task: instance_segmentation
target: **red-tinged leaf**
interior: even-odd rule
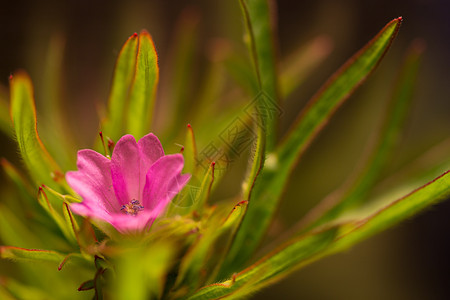
[[[129,98],[130,88],[135,75],[136,62],[137,56],[138,38],[138,34],[133,34],[125,43],[122,47],[116,62],[112,84],[108,102],[108,114],[102,122],[101,127],[103,132],[114,141],[118,141],[121,136],[125,134],[124,126],[125,118],[126,104]]]
[[[36,112],[32,84],[30,79],[25,72],[19,71],[14,75],[10,81],[11,93],[11,108],[10,112],[20,152],[26,166],[34,181],[39,185],[44,183],[59,191],[66,185],[62,171],[47,151],[40,139],[37,130]]]
[[[366,200],[366,196],[375,184],[378,179],[381,171],[385,166],[391,154],[392,150],[396,145],[399,139],[406,115],[411,105],[412,98],[419,67],[424,47],[422,43],[414,43],[407,53],[403,64],[400,69],[393,92],[384,116],[383,124],[373,140],[370,142],[370,146],[360,166],[344,185],[321,202],[308,214],[302,222],[304,226],[303,231],[325,223],[335,218],[347,209],[356,205]]]
[[[149,132],[153,117],[153,112],[155,100],[156,90],[159,78],[159,69],[157,59],[157,55],[153,41],[148,31],[142,30],[139,36],[139,41],[135,73],[130,92],[129,105],[128,109],[127,122],[128,133],[132,134],[137,140]]]
[[[13,260],[25,260],[44,261],[55,262],[59,263],[65,259],[65,255],[58,252],[49,250],[34,249],[30,249],[8,246],[0,246],[0,257]]]
[[[364,47],[349,60],[330,78],[309,103],[292,129],[283,142],[277,149],[275,153],[268,154],[264,169],[257,179],[251,192],[248,209],[226,261],[222,273],[230,275],[246,263],[260,243],[269,225],[278,205],[283,191],[288,182],[289,176],[300,157],[314,138],[325,125],[336,110],[367,77],[379,63],[388,49],[396,35],[402,19],[398,18],[389,23]]]
[[[85,291],[89,290],[94,289],[95,285],[95,284],[94,280],[89,280],[84,282],[79,286],[78,291]]]

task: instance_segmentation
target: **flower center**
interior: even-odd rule
[[[122,205],[121,210],[122,211],[128,215],[135,216],[141,211],[145,208],[141,205],[139,200],[136,200],[134,199],[125,205]]]

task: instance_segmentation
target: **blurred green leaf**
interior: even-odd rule
[[[124,130],[125,112],[127,100],[129,99],[130,87],[134,78],[136,65],[138,41],[138,34],[133,34],[125,43],[122,47],[116,62],[108,103],[108,114],[102,122],[101,127],[103,132],[114,141],[118,141],[121,136],[125,134]]]
[[[357,243],[379,232],[395,225],[401,221],[409,218],[419,213],[428,207],[450,198],[450,171],[448,171],[428,183],[414,190],[408,194],[394,201],[389,201],[387,205],[385,200],[377,205],[366,208],[362,208],[336,221],[336,223],[344,224],[338,237],[335,242],[325,253],[326,255],[344,250]]]
[[[85,291],[89,290],[94,289],[95,282],[93,281],[95,280],[89,280],[84,282],[79,286],[78,291]]]
[[[49,215],[55,222],[61,231],[68,241],[72,242],[72,244],[76,244],[77,242],[76,236],[72,228],[72,224],[68,223],[64,217],[63,208],[63,202],[58,200],[55,196],[49,193],[48,195],[45,191],[45,188],[40,187],[38,195],[38,201],[41,206],[47,211]],[[55,207],[57,208],[55,211]]]
[[[15,260],[21,260],[44,261],[55,262],[59,263],[65,259],[66,255],[59,253],[55,251],[35,249],[28,249],[16,247],[6,246],[0,246],[0,254],[1,258]]]
[[[333,113],[366,78],[378,64],[390,46],[397,32],[401,22],[401,18],[392,21],[385,26],[379,34],[349,60],[332,76],[312,99],[285,140],[277,149],[276,153],[271,153],[266,156],[265,168],[256,180],[247,211],[225,264],[228,269],[228,275],[240,268],[246,263],[260,243],[264,235],[279,202],[283,191],[288,181],[291,172],[300,156],[318,133],[326,124]]]
[[[278,100],[278,93],[276,67],[274,45],[273,37],[274,25],[271,19],[272,14],[268,1],[240,0],[247,29],[249,47],[259,85],[260,91],[267,95],[271,102],[276,103]],[[276,138],[276,124],[277,118],[271,116],[270,113],[260,114],[262,125],[266,134],[267,141],[265,145],[266,151],[270,152],[275,148]],[[259,103],[264,97],[257,97],[258,104],[262,109],[266,108],[267,103]]]
[[[155,100],[156,90],[159,78],[159,70],[157,62],[157,56],[154,44],[150,35],[146,30],[140,31],[135,74],[131,87],[127,120],[128,133],[132,134],[137,139],[139,139],[149,132],[150,126],[152,125],[154,104]]]
[[[209,278],[210,280],[214,278],[220,264],[221,259],[225,254],[228,248],[228,245],[244,213],[247,202],[243,201],[234,206],[226,218],[220,218],[221,214],[215,212],[211,218],[213,220],[208,220],[205,226],[200,230],[200,234],[181,261],[180,266],[175,285],[176,291],[183,287],[187,286],[186,293],[194,291]]]
[[[196,64],[195,56],[198,44],[197,39],[199,31],[198,25],[199,23],[199,15],[194,9],[188,8],[183,11],[176,25],[174,39],[171,46],[171,50],[167,73],[168,76],[164,78],[164,103],[170,104],[170,110],[174,113],[168,114],[170,117],[170,122],[169,135],[172,136],[179,132],[179,128],[184,126],[188,121],[187,117],[191,112],[190,107],[194,84],[195,83],[193,70],[195,70]]]
[[[4,285],[6,290],[11,294],[10,298],[8,298],[9,296],[5,298],[2,297],[1,299],[16,299],[14,300],[21,299],[52,299],[53,297],[48,292],[43,289],[32,286],[28,284],[21,283],[11,278],[6,278],[3,284],[1,281],[0,284]],[[1,292],[0,290],[0,296],[3,296]]]
[[[263,258],[238,274],[233,275],[233,278],[224,282],[207,286],[201,289],[189,299],[213,299],[227,295],[231,295],[255,275],[258,281],[252,283],[251,287],[245,290],[245,294],[251,293],[284,277],[290,273],[322,257],[345,250],[364,239],[390,227],[422,211],[427,207],[447,199],[450,195],[450,171],[448,171],[427,184],[413,191],[407,195],[386,205],[383,204],[379,207],[357,211],[351,215],[329,225],[329,229],[312,233],[296,238]],[[239,295],[244,296],[241,290]]]
[[[65,45],[65,38],[60,34],[54,34],[50,40],[42,68],[42,77],[38,78],[37,81],[41,88],[37,91],[36,98],[41,105],[39,110],[41,118],[39,125],[42,139],[46,141],[46,147],[51,155],[63,170],[73,169],[75,166],[76,149],[74,140],[74,136],[70,130],[67,117],[68,111],[65,110],[64,96],[62,92],[64,85],[64,71],[63,73]]]
[[[8,113],[9,109],[8,96],[7,90],[1,84],[0,86],[0,130],[8,136],[13,138],[13,133],[11,121],[10,117]]]
[[[332,49],[332,42],[329,37],[321,35],[314,38],[305,45],[303,45],[298,49],[289,57],[284,60],[280,69],[280,88],[283,99],[290,95],[295,90],[300,86],[310,73],[311,74],[330,53]]]
[[[63,173],[56,163],[46,150],[39,137],[36,124],[36,112],[35,108],[32,83],[26,72],[18,71],[10,81],[11,89],[11,115],[20,152],[26,166],[34,181],[39,185],[44,183],[52,187],[56,190],[61,191],[61,185],[65,184]]]
[[[191,125],[189,124],[188,123],[186,134],[183,153],[184,161],[184,167],[183,172],[186,173],[192,174],[196,173],[196,169],[198,168],[198,156],[196,142],[194,134],[194,132]]]
[[[162,294],[166,276],[175,253],[176,246],[162,242],[152,244],[151,247],[129,247],[126,253],[123,253],[116,265],[117,279],[115,299],[159,299]]]
[[[423,44],[413,44],[406,56],[403,64],[400,69],[396,83],[388,107],[384,116],[383,126],[371,143],[369,151],[360,167],[350,179],[342,188],[328,197],[314,209],[310,212],[305,221],[314,221],[307,227],[310,228],[325,223],[336,217],[346,209],[365,200],[367,194],[372,188],[379,178],[379,174],[385,166],[392,151],[397,143],[405,118],[410,107],[423,49]],[[321,216],[316,220],[310,220],[316,216]]]

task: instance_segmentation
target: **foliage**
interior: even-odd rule
[[[17,262],[18,273],[0,280],[0,297],[5,298],[29,298],[30,293],[37,297],[60,299],[85,297],[123,299],[205,299],[246,297],[316,260],[344,250],[450,196],[450,172],[445,172],[427,183],[418,184],[402,197],[391,196],[394,192],[387,189],[378,201],[369,203],[371,192],[378,182],[398,139],[409,107],[423,49],[417,44],[409,49],[401,66],[383,123],[359,168],[341,188],[320,203],[288,233],[288,237],[273,250],[261,256],[254,255],[267,233],[296,164],[336,111],[372,73],[382,60],[398,33],[402,18],[394,19],[332,75],[312,98],[282,140],[277,142],[277,122],[284,109],[280,98],[288,96],[302,81],[302,64],[297,70],[277,71],[272,13],[267,1],[240,0],[246,30],[250,61],[243,62],[230,56],[220,62],[228,77],[234,77],[242,94],[233,108],[218,115],[216,104],[200,101],[198,109],[189,113],[191,123],[183,133],[173,125],[162,140],[181,137],[185,140],[182,151],[185,162],[184,172],[192,173],[192,179],[171,203],[165,215],[156,220],[148,234],[134,236],[118,233],[110,224],[73,215],[70,204],[82,200],[66,183],[64,175],[76,161],[65,163],[69,141],[61,139],[63,146],[41,141],[38,133],[34,94],[31,79],[24,71],[17,71],[10,79],[10,104],[5,100],[6,92],[0,91],[0,106],[10,110],[10,117],[0,109],[0,129],[16,139],[28,176],[3,158],[2,167],[15,186],[17,191],[0,204],[0,257]],[[133,34],[124,44],[118,56],[106,111],[100,125],[105,154],[108,158],[117,140],[129,132],[139,139],[151,130],[153,119],[159,73],[156,50],[150,35],[145,30],[138,34]],[[214,199],[214,192],[234,164],[242,163],[246,156],[250,157],[240,193],[231,199]],[[175,60],[187,68],[192,50],[188,40],[180,40],[181,50]],[[194,35],[196,23],[186,19],[181,24],[180,38]],[[176,72],[177,86],[188,87],[191,80],[187,74]],[[178,106],[186,107],[184,95],[178,90],[173,97]],[[226,96],[222,85],[216,84],[217,90],[204,93]],[[179,107],[169,111],[176,121],[184,112]],[[56,114],[60,108],[55,101],[50,101],[48,110]],[[97,142],[92,148],[101,149],[101,143]]]

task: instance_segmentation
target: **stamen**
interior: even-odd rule
[[[140,211],[144,210],[144,207],[141,205],[139,200],[134,199],[125,205],[122,205],[121,210],[122,211],[126,213],[127,215],[136,216]]]

